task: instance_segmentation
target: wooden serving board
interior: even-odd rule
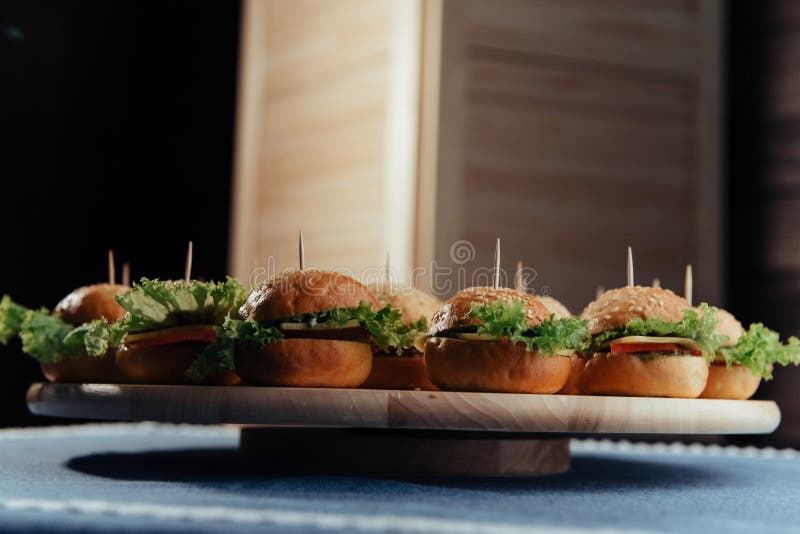
[[[381,390],[256,387],[179,386],[35,383],[30,388],[26,399],[33,414],[105,420],[255,425],[318,428],[344,428],[537,433],[757,434],[774,432],[780,421],[780,411],[773,401],[750,401],[553,395]]]

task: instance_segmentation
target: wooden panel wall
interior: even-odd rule
[[[538,271],[533,289],[551,291],[578,312],[594,295],[596,283],[610,288],[624,283],[625,246],[634,246],[639,281],[648,282],[657,275],[667,287],[681,288],[684,263],[695,264],[696,296],[720,303],[722,298],[719,144],[719,5],[713,1],[662,0],[658,2],[570,0],[446,0],[436,8],[429,6],[425,23],[440,28],[440,63],[425,61],[423,78],[439,77],[439,93],[424,93],[423,106],[437,114],[436,130],[423,120],[422,139],[435,138],[437,150],[422,150],[420,191],[435,191],[435,201],[420,206],[433,239],[420,232],[417,261],[423,264],[433,258],[448,264],[452,242],[466,238],[476,246],[477,256],[468,268],[487,266],[492,261],[494,237],[504,238],[504,267],[510,271],[518,258]]]
[[[790,335],[800,336],[800,192],[800,59],[800,3],[790,0],[771,0],[759,4],[748,26],[759,39],[753,45],[763,56],[745,56],[740,69],[759,75],[753,80],[747,79],[744,83],[753,84],[752,93],[759,98],[741,104],[755,109],[740,131],[733,133],[748,141],[753,165],[748,176],[740,176],[737,218],[733,225],[747,226],[749,231],[740,233],[746,241],[736,244],[736,250],[750,268],[736,280],[739,284],[734,290],[743,293],[738,300],[746,306],[740,312],[750,320],[763,322],[786,337]],[[758,397],[776,399],[783,413],[782,423],[775,435],[770,437],[781,444],[796,446],[800,441],[800,402],[797,395],[800,368],[777,369],[774,381],[764,383],[759,390]]]
[[[297,237],[300,230],[305,234],[307,263],[323,268],[348,268],[357,273],[367,266],[381,265],[390,248],[395,266],[407,266],[412,262],[416,159],[416,124],[418,113],[420,3],[403,1],[319,0],[246,0],[244,4],[232,244],[231,272],[246,281],[255,265],[263,267],[268,256],[276,257],[275,270],[297,266]]]

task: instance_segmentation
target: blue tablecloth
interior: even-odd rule
[[[798,532],[800,528],[800,453],[783,451],[691,446],[661,446],[589,441],[573,441],[573,469],[567,474],[509,479],[393,479],[255,474],[236,454],[238,430],[228,427],[202,427],[141,424],[117,424],[0,431],[0,530],[63,532],[81,531],[236,532],[262,531],[299,532],[395,532],[512,533],[561,531],[666,532]]]

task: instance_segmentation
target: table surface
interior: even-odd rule
[[[296,475],[284,473],[257,473],[237,456],[238,430],[232,427],[175,426],[146,423],[95,425],[0,431],[0,531],[55,532],[89,531],[172,532],[433,532],[475,533],[576,532],[796,532],[800,521],[800,452],[675,445],[652,445],[573,440],[573,466],[569,474],[507,479],[420,478],[394,479]]]

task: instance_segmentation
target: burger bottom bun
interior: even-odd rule
[[[194,384],[186,375],[186,372],[207,344],[200,342],[189,342],[138,348],[120,347],[116,352],[116,364],[128,382],[143,384]],[[236,385],[241,382],[240,378],[234,373],[229,372],[210,377],[202,383],[213,385]]]
[[[372,362],[372,369],[367,379],[360,387],[368,389],[403,389],[438,390],[428,379],[423,356],[420,354],[412,357],[374,356]]]
[[[116,366],[114,352],[109,350],[103,357],[92,357],[85,353],[73,358],[65,359],[55,363],[41,363],[41,370],[48,381],[59,383],[119,383],[124,382],[123,376]]]
[[[426,341],[424,354],[425,364],[430,381],[440,389],[449,390],[521,393],[555,393],[563,387],[570,374],[570,358],[563,356],[544,357],[537,351],[527,351],[523,345],[514,345],[507,341],[470,341],[438,337],[433,337]]]
[[[724,362],[714,362],[709,369],[707,384],[700,396],[700,398],[745,400],[750,398],[756,391],[762,378],[753,375],[749,369],[735,363],[730,369]]]
[[[558,392],[558,394],[569,395],[580,395],[581,393],[579,385],[580,378],[586,363],[586,359],[577,355],[572,355],[570,358],[570,366],[571,364],[570,373],[567,382]]]
[[[668,356],[644,359],[628,354],[615,355],[611,356],[607,353],[597,353],[587,361],[581,374],[578,386],[581,393],[586,394],[688,398],[696,398],[704,391],[708,374],[708,366],[704,358],[696,356]]]
[[[241,346],[236,348],[235,359],[237,373],[248,383],[273,386],[346,388],[359,387],[369,376],[372,366],[372,352],[369,344],[352,341],[294,338],[273,343],[269,343],[263,347]]]

